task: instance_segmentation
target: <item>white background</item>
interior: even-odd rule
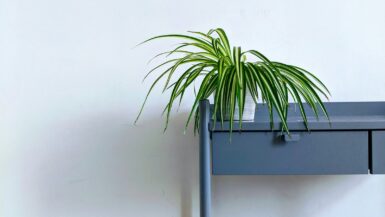
[[[220,0],[216,1],[200,0],[190,1],[168,0],[159,1],[95,0],[0,0],[0,217],[82,217],[91,216],[190,217],[199,215],[198,190],[198,140],[190,132],[183,136],[183,126],[193,94],[189,95],[178,113],[174,115],[168,131],[163,135],[163,120],[160,115],[167,98],[159,89],[152,96],[137,127],[132,125],[150,82],[141,83],[142,76],[151,68],[145,64],[155,54],[171,47],[174,41],[157,42],[132,49],[135,44],[153,35],[165,33],[182,33],[188,30],[206,31],[213,27],[224,27],[234,45],[258,49],[272,59],[301,66],[312,71],[324,81],[332,92],[332,101],[362,101],[385,100],[385,2],[380,0],[359,1],[355,0],[291,1],[280,0],[252,1]],[[248,216],[281,217],[338,217],[385,216],[385,176],[251,176],[213,177],[213,215],[219,217]]]

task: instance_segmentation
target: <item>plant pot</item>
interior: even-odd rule
[[[254,121],[255,111],[256,106],[254,101],[250,93],[247,90],[246,94],[245,99],[244,111],[243,112],[242,121]],[[234,121],[240,121],[239,112],[238,104],[236,104],[234,114]],[[225,113],[224,116],[224,121],[230,121],[230,115]],[[220,114],[221,113],[217,114],[217,119],[220,120]]]

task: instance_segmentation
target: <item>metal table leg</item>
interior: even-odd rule
[[[200,217],[211,217],[211,162],[210,158],[211,156],[210,137],[210,133],[208,128],[210,117],[210,105],[208,100],[202,100],[199,105],[200,119],[200,128],[199,137],[200,141],[199,152],[199,164],[200,188]]]

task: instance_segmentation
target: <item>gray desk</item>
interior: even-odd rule
[[[306,112],[308,116],[308,125],[310,130],[306,129],[298,109],[294,103],[290,105],[288,113],[288,124],[290,131],[290,136],[282,132],[280,122],[275,122],[271,130],[267,108],[263,105],[257,105],[254,121],[243,122],[242,131],[240,131],[236,122],[234,128],[230,142],[229,123],[224,123],[223,128],[219,122],[214,123],[211,119],[212,115],[212,107],[207,99],[200,102],[200,103],[200,199],[201,217],[211,217],[211,175],[321,175],[344,174],[385,174],[385,102],[340,102],[324,103],[330,115],[330,121],[324,116],[316,118],[310,108],[306,107]]]

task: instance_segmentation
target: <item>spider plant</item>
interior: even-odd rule
[[[281,122],[283,130],[289,133],[287,122],[287,114],[289,103],[289,96],[297,103],[306,128],[308,128],[307,116],[303,105],[307,103],[318,118],[319,109],[328,117],[327,112],[320,97],[322,95],[328,98],[329,92],[326,86],[314,75],[306,70],[299,67],[270,60],[257,50],[243,50],[238,46],[231,47],[227,36],[223,28],[211,29],[208,33],[190,31],[186,34],[170,34],[156,36],[146,40],[138,45],[154,40],[165,38],[175,38],[180,39],[181,43],[171,50],[159,54],[154,57],[167,56],[166,60],[149,71],[144,79],[154,72],[160,72],[149,89],[136,120],[137,121],[152,90],[164,78],[163,91],[170,93],[168,102],[163,111],[166,115],[166,130],[174,103],[180,104],[187,89],[194,85],[195,80],[201,77],[189,115],[186,122],[186,129],[194,115],[195,119],[194,132],[198,129],[199,114],[198,109],[199,101],[213,95],[214,108],[212,118],[216,121],[218,116],[223,127],[224,117],[229,115],[230,133],[233,129],[234,121],[234,113],[237,106],[239,114],[239,127],[242,128],[242,114],[244,110],[246,93],[250,94],[256,105],[259,100],[267,104],[269,112],[271,129],[273,128],[274,114],[275,110]],[[181,70],[180,66],[188,66]],[[250,57],[255,60],[247,61]]]

